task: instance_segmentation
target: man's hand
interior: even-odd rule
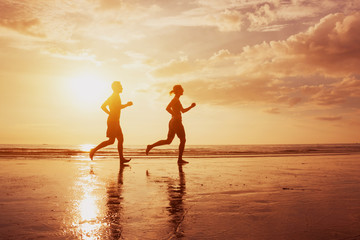
[[[126,105],[128,106],[132,106],[133,104],[133,102],[129,101],[129,103],[128,101]]]

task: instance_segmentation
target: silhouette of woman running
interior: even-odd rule
[[[121,83],[118,81],[114,81],[111,86],[114,93],[103,103],[101,107],[104,112],[108,114],[107,125],[107,130],[106,135],[109,139],[106,141],[101,142],[101,143],[90,151],[90,157],[92,161],[94,156],[94,155],[98,150],[114,143],[116,138],[118,141],[118,150],[120,161],[120,165],[130,161],[130,159],[124,158],[123,153],[123,142],[124,140],[122,131],[120,125],[120,117],[121,109],[125,108],[134,104],[131,101],[124,105],[121,104],[121,100],[119,95],[123,90]]]
[[[153,144],[147,145],[146,154],[147,156],[151,149],[158,146],[169,144],[172,142],[176,134],[180,140],[178,162],[180,164],[189,163],[183,160],[182,157],[185,146],[186,139],[184,127],[182,123],[182,117],[181,113],[185,113],[197,105],[193,102],[190,107],[184,109],[180,101],[180,96],[183,95],[184,91],[181,85],[175,85],[170,93],[170,94],[174,93],[175,95],[171,102],[168,105],[166,109],[172,116],[172,117],[169,123],[169,129],[167,139],[158,141]]]

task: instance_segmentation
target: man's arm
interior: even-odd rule
[[[128,107],[128,106],[132,106],[133,104],[134,103],[130,101],[128,102],[127,103],[123,105],[122,104],[120,108],[122,109]]]
[[[105,113],[110,114],[110,112],[107,107],[109,104],[109,99],[107,99],[101,106],[101,108]]]

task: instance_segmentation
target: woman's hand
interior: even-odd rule
[[[192,108],[196,106],[196,103],[192,103],[191,105],[191,109]]]
[[[132,106],[133,104],[133,102],[129,101],[129,103],[128,101],[126,105],[128,106]]]

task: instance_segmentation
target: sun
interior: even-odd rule
[[[68,89],[70,90],[72,98],[75,102],[80,104],[84,107],[87,105],[101,104],[102,102],[106,100],[106,96],[109,92],[110,87],[109,83],[98,74],[92,73],[81,73],[73,76],[69,78],[68,85]]]

